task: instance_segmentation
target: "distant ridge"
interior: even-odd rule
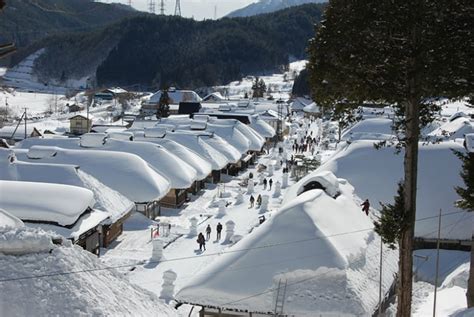
[[[324,0],[261,0],[245,7],[234,11],[228,14],[226,17],[245,17],[274,12],[291,7],[309,3],[317,3],[328,2]]]

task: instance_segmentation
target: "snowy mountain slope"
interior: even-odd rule
[[[308,3],[319,3],[326,2],[323,0],[261,0],[245,7],[234,11],[230,13],[226,16],[231,18],[236,17],[245,17],[274,12],[294,6],[296,6]]]
[[[32,243],[44,243],[43,249],[36,247],[38,251],[18,256],[0,254],[0,283],[2,290],[0,294],[0,310],[4,316],[149,316],[151,312],[159,316],[177,316],[176,312],[162,302],[153,294],[132,284],[121,274],[112,269],[106,269],[96,256],[68,243],[62,246],[53,246],[50,239],[44,239],[48,236],[42,231],[23,228],[8,231],[9,241],[27,250]],[[29,278],[29,276],[54,274],[50,277]],[[53,275],[65,272],[78,272],[73,274],[67,274]]]

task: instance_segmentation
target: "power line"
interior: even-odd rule
[[[235,253],[268,248],[305,242],[324,239],[369,231],[373,231],[373,228],[367,228],[358,230],[343,232],[331,235],[324,236],[320,236],[312,238],[290,241],[248,248],[224,251],[200,255],[200,257],[209,257],[218,255]],[[16,281],[30,279],[76,274],[93,272],[137,266],[144,263],[140,261],[133,264],[128,264],[91,269],[73,271],[59,272],[54,272],[50,273],[14,278],[1,279],[0,282]],[[187,257],[182,257],[170,259],[165,259],[158,261],[148,261],[147,264],[154,264],[177,261],[187,260],[196,258],[196,256],[185,256]],[[464,213],[464,211],[458,211],[456,212],[446,213],[442,215],[442,217],[455,214]],[[431,216],[418,219],[417,221],[422,221],[439,217],[437,216]]]

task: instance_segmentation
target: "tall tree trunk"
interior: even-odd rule
[[[468,308],[474,307],[474,233],[471,240],[471,249],[470,270],[467,291],[466,295],[467,299],[467,304]]]
[[[399,248],[400,257],[399,260],[399,276],[397,293],[398,297],[397,317],[410,317],[411,313],[412,289],[412,269],[413,263],[412,254],[416,213],[417,175],[418,153],[419,125],[420,104],[418,99],[413,96],[405,107],[406,129],[406,141],[404,161],[404,169],[405,173],[404,186],[404,201],[406,216],[406,226],[403,231],[400,239]]]

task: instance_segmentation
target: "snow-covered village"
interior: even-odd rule
[[[332,0],[328,1],[238,0],[224,4],[211,0],[180,1],[0,0],[0,316],[154,316],[173,317],[305,316],[474,317],[474,198],[473,4],[465,0],[396,2]]]

